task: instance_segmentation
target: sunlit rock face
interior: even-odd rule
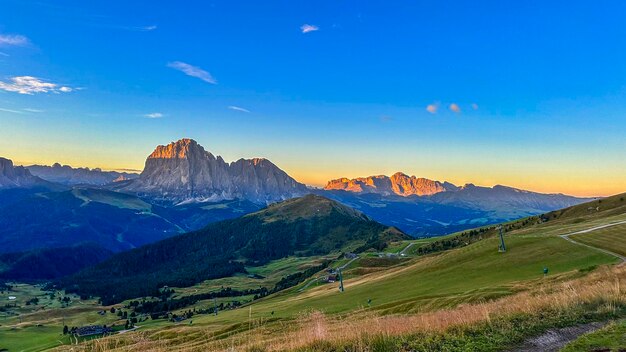
[[[359,193],[374,193],[386,195],[390,195],[394,194],[403,196],[418,195],[416,196],[431,195],[438,193],[457,189],[457,187],[449,183],[444,183],[423,178],[418,178],[414,176],[409,176],[403,173],[399,172],[390,177],[383,175],[352,179],[343,178],[329,181],[325,188],[327,190],[341,190]]]
[[[296,181],[268,160],[264,159],[241,159],[228,165],[220,156],[215,156],[206,150],[195,141],[190,139],[182,139],[164,146],[158,146],[146,161],[145,167],[139,178],[131,182],[121,190],[136,192],[177,203],[211,201],[236,198],[249,200],[258,203],[267,203],[299,196],[307,193],[307,187]]]
[[[46,182],[34,176],[25,168],[21,166],[14,166],[12,161],[8,159],[0,157],[0,188],[13,188],[34,186]]]

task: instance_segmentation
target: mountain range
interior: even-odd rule
[[[483,187],[470,184],[457,186],[449,182],[440,182],[408,175],[398,172],[391,176],[380,175],[353,179],[343,178],[329,181],[324,189],[316,192],[348,205],[363,212],[374,219],[383,223],[395,226],[415,236],[432,236],[450,233],[472,227],[507,221],[563,208],[584,202],[590,199],[569,196],[561,194],[544,194],[498,185],[491,187]]]
[[[94,244],[112,252],[120,252],[186,232],[200,229],[212,222],[236,218],[260,209],[268,204],[313,193],[339,202],[363,213],[373,220],[399,229],[414,236],[435,236],[487,224],[510,220],[570,206],[588,200],[559,194],[541,194],[503,186],[481,187],[470,184],[462,186],[398,173],[391,176],[374,176],[355,179],[339,179],[330,181],[324,189],[309,188],[295,180],[268,159],[242,159],[229,163],[207,151],[194,140],[183,139],[158,147],[147,157],[144,170],[138,175],[107,172],[96,169],[75,169],[57,164],[51,167],[17,167],[8,159],[0,158],[0,253],[21,252],[51,248],[66,248],[79,244]]]

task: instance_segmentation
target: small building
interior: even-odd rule
[[[80,327],[73,329],[72,334],[78,337],[83,337],[97,335],[102,335],[110,333],[113,331],[111,328],[104,325],[94,325],[92,326],[86,326]]]

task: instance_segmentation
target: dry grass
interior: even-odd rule
[[[367,342],[374,337],[391,337],[423,332],[442,332],[452,327],[469,326],[480,323],[488,323],[493,319],[520,313],[536,314],[547,309],[564,310],[599,301],[603,302],[603,308],[608,312],[626,304],[626,267],[602,267],[588,276],[559,283],[547,282],[537,288],[500,299],[481,303],[460,305],[456,308],[408,315],[377,316],[371,313],[359,313],[341,316],[330,316],[318,311],[306,312],[293,321],[270,322],[252,319],[219,332],[203,327],[174,327],[161,330],[130,333],[92,341],[78,346],[65,346],[62,350],[81,351],[210,351],[245,351],[254,350],[281,351],[302,348],[323,341],[356,341],[357,350],[368,351]]]

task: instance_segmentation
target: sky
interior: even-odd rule
[[[0,155],[21,164],[60,164],[108,169],[142,169],[147,155],[158,145],[190,137],[226,161],[265,156],[296,179],[309,185],[322,186],[333,178],[402,173],[458,184],[505,185],[542,192],[600,196],[626,192],[626,2],[622,1],[272,1],[50,1],[0,0]]]

